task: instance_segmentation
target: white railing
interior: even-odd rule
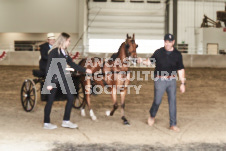
[[[110,44],[105,42],[105,40],[101,45],[100,42],[95,44],[95,41],[94,43],[90,43],[90,45],[81,46],[81,45],[74,47],[75,43],[72,43],[69,47],[68,49],[69,53],[76,54],[74,53],[79,52],[79,53],[82,57],[83,55],[87,57],[87,53],[109,53],[109,54],[113,53],[117,51],[119,47],[122,42],[118,42],[115,46],[113,46],[116,42],[114,38]],[[38,45],[20,44],[20,50],[18,50],[16,46],[13,45],[15,44],[5,43],[0,43],[0,53],[1,55],[3,51],[9,52],[18,51],[39,51],[39,47]],[[137,45],[138,43],[137,53],[140,54],[147,54],[152,53],[157,49],[163,46],[163,43],[162,45],[158,44],[159,45],[152,45],[154,44],[149,45],[148,39],[147,41],[146,39],[142,45],[142,40],[136,40]],[[197,47],[193,45],[188,45],[188,50],[187,54],[208,54],[207,51],[207,47]],[[111,48],[115,48],[116,49],[111,49]],[[106,45],[103,44],[107,43],[106,44]],[[73,51],[72,49],[73,47]]]

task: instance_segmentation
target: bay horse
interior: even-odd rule
[[[87,75],[82,77],[83,85],[85,88],[85,100],[86,100],[82,107],[81,111],[81,115],[85,117],[85,105],[87,104],[90,112],[90,116],[92,120],[96,120],[96,117],[91,107],[90,96],[92,89],[92,85],[101,85],[101,86],[106,88],[107,87],[110,92],[113,102],[113,108],[111,111],[107,111],[106,114],[108,116],[113,116],[114,112],[118,108],[118,104],[116,99],[117,97],[117,92],[120,93],[121,97],[121,118],[123,121],[124,125],[129,125],[129,123],[125,116],[124,110],[125,108],[125,99],[128,83],[129,85],[130,80],[129,65],[131,58],[135,59],[137,56],[136,49],[138,46],[135,42],[135,36],[131,37],[127,34],[127,38],[126,38],[125,42],[122,43],[117,53],[113,54],[111,58],[109,60],[105,60],[100,58],[90,58],[82,59],[79,64],[84,67],[91,69],[93,74],[87,78]],[[96,78],[95,74],[97,75],[101,75],[100,78]]]

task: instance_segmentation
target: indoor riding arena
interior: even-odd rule
[[[226,0],[66,0],[17,0],[0,0],[0,72],[0,151],[7,151],[106,151],[147,151],[151,150],[162,151],[200,151],[204,150],[213,151],[222,151],[226,150],[226,34]],[[98,75],[106,77],[108,73],[103,73],[109,58],[115,63],[117,58],[121,58],[124,51],[129,61],[126,76],[120,73],[125,68],[119,67],[117,71],[110,70],[115,77],[123,76],[130,79],[129,85],[123,81],[123,86],[127,88],[125,98],[121,104],[122,90],[117,95],[118,109],[110,93],[114,92],[107,88],[108,80],[101,78],[102,86],[93,80],[86,79],[85,74],[76,71],[72,71],[68,72],[72,78],[77,94],[73,94],[74,98],[70,115],[70,121],[77,124],[78,128],[66,128],[61,126],[66,108],[67,98],[60,91],[64,88],[59,89],[52,106],[50,117],[52,123],[58,127],[54,129],[45,129],[44,118],[44,111],[49,95],[43,93],[46,77],[41,75],[42,45],[51,40],[57,41],[62,32],[70,33],[70,42],[66,52],[73,62],[80,65],[81,60],[96,57],[101,58],[103,67],[98,68]],[[156,50],[162,47],[167,51],[166,41],[171,41],[163,38],[170,32],[173,36],[173,50],[177,49],[182,56],[185,74],[185,92],[181,93],[181,80],[176,78],[176,109],[177,125],[181,130],[177,132],[170,129],[170,117],[168,97],[165,91],[153,125],[150,126],[148,120],[150,116],[149,111],[154,101],[155,81],[154,71],[158,63],[149,65],[139,62],[138,59],[147,60],[154,54]],[[88,91],[92,91],[91,95],[86,94],[88,84]],[[46,55],[50,54],[50,50],[55,49],[48,48]],[[89,110],[89,98],[90,96],[91,109]]]

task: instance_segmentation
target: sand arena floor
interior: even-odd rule
[[[71,115],[71,121],[79,124],[79,129],[67,129],[60,126],[64,114],[65,101],[58,102],[54,102],[51,114],[51,122],[58,125],[58,128],[54,130],[46,130],[42,128],[43,124],[44,108],[45,102],[40,101],[39,91],[38,94],[38,102],[36,107],[33,112],[28,113],[23,110],[20,100],[20,90],[23,81],[28,78],[33,78],[31,70],[38,67],[4,66],[0,66],[0,151],[11,150],[31,151],[42,150],[98,150],[226,150],[226,83],[226,69],[198,68],[186,68],[187,85],[185,94],[181,94],[178,88],[177,97],[177,107],[178,125],[181,129],[181,133],[177,133],[169,131],[169,116],[168,103],[166,94],[164,95],[163,100],[156,118],[156,122],[153,127],[149,127],[146,122],[149,115],[149,109],[153,100],[153,82],[149,76],[149,81],[139,81],[135,80],[130,83],[133,85],[142,85],[140,94],[135,94],[135,90],[131,88],[131,94],[126,96],[126,116],[132,126],[124,126],[120,118],[120,109],[118,109],[113,117],[106,117],[105,112],[113,107],[110,95],[104,94],[98,95],[91,98],[93,109],[98,119],[97,121],[92,121],[88,115],[88,111],[86,117],[81,117],[79,110],[73,109]],[[131,69],[135,71],[143,71],[149,69]],[[118,103],[120,103],[119,96],[118,97]]]

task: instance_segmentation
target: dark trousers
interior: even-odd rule
[[[175,126],[177,124],[176,115],[176,80],[174,79],[163,79],[159,78],[161,79],[155,80],[154,85],[154,100],[152,106],[150,110],[150,113],[151,117],[155,117],[156,115],[162,100],[162,97],[165,91],[167,92],[168,98],[169,107],[170,121],[170,126]]]
[[[57,94],[57,89],[58,87],[59,89],[60,85],[59,83],[55,83],[57,87],[57,88],[54,88],[49,92],[52,93],[48,95],[48,100],[45,107],[44,112],[44,123],[50,123],[50,115],[53,102],[55,100],[56,92]],[[66,103],[64,115],[63,120],[70,120],[70,116],[72,107],[72,104],[74,99],[74,95],[72,94],[71,93],[69,89],[68,85],[65,81],[64,83],[65,89],[66,89],[67,103]],[[59,90],[61,90],[60,88]]]

